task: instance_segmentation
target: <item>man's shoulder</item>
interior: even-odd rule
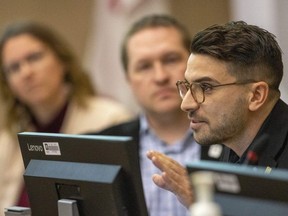
[[[286,121],[288,118],[288,106],[285,102],[280,99],[275,105],[273,109],[270,114],[271,116],[272,114],[273,119],[280,120],[278,119],[282,119],[284,124],[285,122],[288,126],[288,121]]]

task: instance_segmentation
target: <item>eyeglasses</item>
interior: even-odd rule
[[[33,52],[29,54],[23,59],[16,62],[14,62],[10,64],[5,67],[4,68],[5,73],[8,75],[15,74],[19,72],[21,68],[21,64],[22,66],[23,62],[25,62],[33,66],[40,62],[43,58],[45,56],[46,52],[45,50],[41,50],[43,51],[39,51]]]
[[[203,103],[205,100],[205,92],[208,92],[214,90],[214,88],[233,85],[243,85],[251,83],[255,83],[257,81],[251,80],[245,80],[247,81],[229,83],[216,85],[212,85],[208,83],[201,83],[195,82],[189,83],[189,82],[185,80],[183,81],[177,81],[176,85],[181,98],[182,98],[182,100],[190,89],[191,94],[195,101],[199,104]]]

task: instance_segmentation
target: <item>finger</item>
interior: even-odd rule
[[[162,178],[165,183],[165,185],[163,188],[172,192],[176,195],[178,200],[185,206],[188,208],[191,204],[193,201],[193,193],[190,182],[189,181],[188,176],[182,176],[182,178],[180,181],[174,180],[177,178],[171,178],[167,173],[163,173]]]
[[[148,151],[147,153],[147,157],[152,161],[154,165],[162,171],[164,171],[168,169],[177,169],[182,166],[177,162],[171,158],[159,152],[153,151]]]
[[[164,180],[163,179],[162,175],[156,174],[155,173],[152,177],[153,182],[159,187],[167,190],[166,184]]]
[[[186,175],[187,173],[186,168],[184,167],[176,161],[162,154],[162,155],[153,156],[152,159],[153,164],[163,172],[167,172],[168,174],[170,173],[174,173],[180,175]]]

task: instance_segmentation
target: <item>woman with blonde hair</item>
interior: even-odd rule
[[[78,61],[74,56],[69,47],[55,32],[43,25],[31,22],[13,24],[8,26],[0,38],[0,96],[3,100],[4,108],[4,112],[0,137],[0,216],[3,215],[4,208],[14,205],[26,206],[29,205],[25,190],[23,192],[23,174],[24,168],[17,140],[17,132],[29,131],[78,134],[101,129],[131,119],[131,113],[118,102],[96,95],[89,78]]]

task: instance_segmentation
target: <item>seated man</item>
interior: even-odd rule
[[[186,209],[178,202],[176,197],[171,192],[170,194],[153,184],[151,177],[157,170],[146,156],[146,152],[151,149],[155,149],[170,156],[184,165],[189,161],[203,159],[217,159],[221,153],[222,146],[214,146],[208,155],[208,145],[201,152],[200,146],[194,140],[192,133],[189,129],[189,121],[184,112],[180,109],[181,99],[177,92],[176,81],[184,78],[184,74],[189,53],[190,37],[187,31],[178,21],[171,17],[158,15],[152,15],[141,19],[133,25],[124,38],[122,49],[122,62],[127,80],[137,100],[143,111],[136,120],[129,122],[104,130],[99,134],[133,136],[139,145],[139,153],[143,184],[147,207],[150,216],[182,216],[188,213]]]

